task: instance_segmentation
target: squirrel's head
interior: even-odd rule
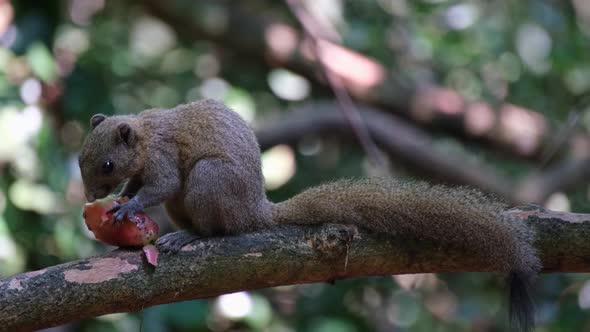
[[[106,197],[121,183],[139,172],[142,164],[137,147],[139,139],[136,126],[132,116],[119,116],[107,117],[101,114],[96,114],[90,119],[91,129],[84,142],[79,158],[79,163],[87,200],[92,201]]]

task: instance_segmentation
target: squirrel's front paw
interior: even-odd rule
[[[125,203],[115,205],[107,212],[114,213],[114,222],[118,222],[122,221],[126,216],[128,220],[134,221],[133,217],[136,212],[140,212],[143,208],[143,207],[136,199],[132,199]]]

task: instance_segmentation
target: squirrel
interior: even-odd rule
[[[369,178],[358,180],[342,180],[309,189],[282,203],[271,203],[266,196],[261,166],[261,152],[254,132],[240,116],[221,102],[207,99],[166,109],[150,109],[135,115],[106,116],[98,113],[90,119],[91,129],[83,144],[79,157],[79,164],[88,202],[105,197],[128,179],[120,195],[132,197],[128,202],[112,208],[116,221],[151,206],[163,203],[172,221],[184,231],[167,234],[159,239],[158,245],[162,250],[176,252],[183,246],[203,236],[245,233],[277,224],[308,224],[337,223],[350,224],[377,232],[465,247],[481,258],[489,260],[497,270],[505,274],[509,297],[510,325],[521,331],[530,331],[534,325],[534,309],[530,288],[542,265],[533,246],[534,236],[532,229],[524,223],[502,216],[505,205],[476,190],[435,185],[422,182],[405,182],[384,178]]]

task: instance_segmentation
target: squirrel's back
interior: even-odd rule
[[[225,106],[222,102],[210,99],[205,99],[200,101],[179,105],[170,109],[156,109],[143,111],[138,116],[144,128],[144,132],[150,133],[150,139],[157,145],[168,142],[172,143],[178,151],[182,169],[190,171],[197,161],[204,159],[220,159],[243,166],[250,176],[257,176],[260,169],[260,152],[256,138],[250,127],[237,113]]]

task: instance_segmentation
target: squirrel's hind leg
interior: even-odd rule
[[[189,174],[185,181],[185,188],[183,194],[173,198],[166,202],[166,208],[171,218],[177,226],[185,231],[167,234],[158,241],[158,245],[162,251],[177,252],[184,246],[200,238],[209,236],[242,233],[270,225],[271,211],[271,204],[267,201],[262,188],[261,179],[257,179],[257,174],[250,174],[251,170],[234,163],[215,159],[205,159],[198,162]]]
[[[217,235],[236,234],[245,232],[255,228],[256,222],[264,218],[264,210],[260,208],[259,200],[266,200],[260,183],[253,179],[253,175],[249,174],[250,170],[238,164],[218,159],[206,159],[198,161],[185,181],[185,191],[184,204],[186,211],[192,222],[192,227],[200,234],[206,236]]]
[[[185,208],[184,203],[184,195],[178,194],[166,201],[164,205],[167,213],[172,223],[176,225],[180,229],[195,229],[192,226],[192,222]]]
[[[165,206],[167,213],[171,220],[181,231],[166,234],[158,239],[157,244],[160,251],[176,253],[181,250],[184,246],[193,242],[201,237],[197,232],[197,230],[192,225],[191,219],[188,215],[184,206],[184,195],[178,195],[166,201]]]

